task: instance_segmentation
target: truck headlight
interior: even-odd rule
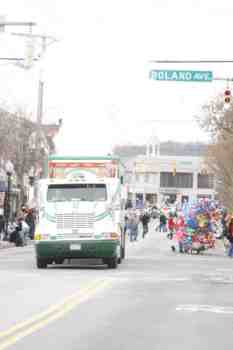
[[[37,232],[36,231],[34,238],[35,241],[40,241],[41,239],[41,234]]]
[[[105,239],[111,239],[118,240],[119,238],[119,234],[115,232],[106,232],[102,233],[102,234]]]
[[[35,233],[35,239],[34,237],[35,241],[48,240],[49,238],[49,234],[45,234]]]

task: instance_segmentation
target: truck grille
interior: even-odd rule
[[[83,229],[88,229],[93,230],[94,226],[94,214],[76,213],[65,214],[61,213],[57,213],[56,216],[56,224],[57,230],[61,230],[66,231],[66,230],[74,232],[77,231],[77,233],[81,231]]]

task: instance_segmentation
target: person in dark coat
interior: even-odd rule
[[[133,241],[137,241],[138,233],[138,219],[136,214],[135,214],[129,218],[128,227],[130,235],[130,239],[131,243]]]
[[[162,212],[160,214],[160,232],[166,232],[167,230],[166,226],[167,224],[167,219],[166,215]]]
[[[5,224],[4,216],[2,215],[0,215],[0,240],[3,232],[4,232]]]
[[[29,228],[29,235],[30,239],[34,240],[35,226],[35,219],[34,214],[32,209],[28,209],[27,213],[25,217],[25,222],[28,224]]]
[[[233,218],[231,218],[231,220],[229,224],[228,231],[228,233],[227,238],[230,244],[229,251],[228,250],[228,255],[229,257],[233,257]]]
[[[23,217],[20,217],[16,219],[14,230],[12,232],[10,236],[10,241],[11,243],[15,243],[16,246],[24,246],[24,241],[22,235],[22,225]]]
[[[148,213],[145,212],[141,215],[140,220],[142,222],[143,230],[143,239],[145,236],[148,232],[148,226],[150,219],[150,217]]]

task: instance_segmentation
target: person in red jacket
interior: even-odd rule
[[[177,230],[183,228],[185,224],[184,219],[182,215],[179,215],[179,216],[176,221],[176,228]]]
[[[176,222],[175,224],[175,219],[171,214],[168,219],[168,232],[169,230],[167,237],[170,239],[174,238],[173,237],[173,235],[175,230]]]

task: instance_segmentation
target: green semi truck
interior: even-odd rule
[[[45,268],[50,264],[62,264],[66,259],[99,258],[110,268],[116,268],[125,256],[124,209],[127,194],[123,182],[124,167],[119,158],[110,156],[104,157],[70,157],[50,156],[47,161],[47,175],[45,179],[40,180],[38,187],[38,204],[39,212],[35,238],[36,259],[38,268]]]

